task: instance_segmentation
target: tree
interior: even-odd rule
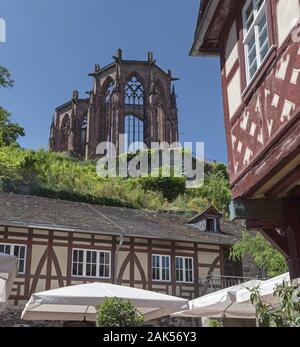
[[[199,189],[199,195],[204,198],[206,198],[208,202],[220,211],[225,212],[223,213],[228,214],[228,207],[231,199],[231,195],[229,187],[229,180],[225,177],[223,172],[218,171],[211,173],[206,177],[204,185]]]
[[[0,146],[7,146],[13,143],[15,143],[19,136],[24,136],[25,134],[24,129],[20,125],[16,123],[11,121],[11,117],[10,113],[0,106]]]
[[[290,285],[285,282],[282,284],[277,286],[274,292],[274,297],[278,299],[278,303],[274,306],[266,302],[261,295],[258,287],[251,290],[251,294],[250,301],[255,305],[257,317],[261,327],[300,327],[300,294],[298,285],[295,283]]]
[[[17,138],[25,135],[24,129],[18,124],[11,121],[11,114],[6,110],[0,106],[0,146],[7,146],[11,144],[16,142]],[[14,85],[14,81],[11,78],[10,72],[4,67],[0,66],[0,87],[11,87]]]
[[[141,315],[130,301],[125,302],[119,298],[114,297],[110,298],[106,298],[103,304],[98,306],[97,311],[97,317],[96,321],[97,327],[137,327],[142,326],[144,320],[142,315]]]
[[[0,87],[12,87],[14,85],[14,81],[11,79],[11,75],[10,73],[5,67],[1,66],[0,67]]]
[[[241,260],[245,256],[249,256],[253,258],[257,266],[261,268],[264,268],[268,276],[272,277],[277,276],[286,272],[287,270],[287,264],[285,259],[281,253],[271,246],[271,245],[260,233],[254,234],[255,233],[244,232],[241,241],[237,242],[231,249],[230,255],[233,260]]]
[[[209,174],[218,174],[228,180],[229,180],[228,168],[227,167],[224,163],[222,163],[214,161],[214,162],[205,163],[205,173],[208,177]]]

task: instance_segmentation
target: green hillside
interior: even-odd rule
[[[214,205],[221,211],[227,214],[227,207],[230,200],[229,184],[225,165],[216,163],[206,164],[205,173],[205,183],[203,187],[198,189],[186,189],[184,178],[141,178],[137,179],[111,178],[97,177],[95,163],[80,161],[65,154],[49,152],[42,149],[37,151],[25,150],[14,144],[12,145],[0,147],[0,191],[31,194],[69,200],[125,207],[138,208],[161,211],[166,210],[198,211],[210,204]]]

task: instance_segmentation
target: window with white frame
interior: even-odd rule
[[[170,256],[160,255],[152,255],[152,280],[157,281],[170,281]]]
[[[0,253],[4,253],[9,255],[13,255],[17,257],[18,267],[18,273],[23,274],[25,273],[25,267],[26,249],[26,245],[8,244],[6,244],[0,243]]]
[[[245,50],[247,82],[250,82],[261,65],[266,57],[270,47],[269,39],[266,0],[248,0],[243,10],[244,43]]]
[[[106,278],[110,278],[111,274],[110,275],[111,269],[111,252],[107,251],[90,250],[78,249],[73,249],[72,270],[72,275],[76,277]]]
[[[194,258],[177,256],[176,259],[176,281],[179,282],[193,282],[194,278],[193,269],[193,259]]]

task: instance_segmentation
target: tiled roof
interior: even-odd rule
[[[188,220],[182,216],[172,213],[158,213],[142,210],[103,206],[44,198],[27,195],[18,195],[14,194],[0,193],[0,225],[9,225],[40,228],[47,228],[57,230],[64,230],[82,232],[89,232],[103,234],[119,235],[122,229],[125,236],[142,237],[156,239],[172,240],[216,244],[232,244],[239,240],[243,229],[240,223],[221,220],[221,233],[201,232],[192,227],[187,225]]]

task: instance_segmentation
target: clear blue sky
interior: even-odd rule
[[[78,89],[82,98],[86,91],[92,89],[92,80],[87,74],[93,71],[95,62],[103,66],[110,63],[117,48],[122,48],[124,59],[146,59],[148,50],[153,51],[158,65],[165,69],[171,69],[174,75],[182,79],[176,83],[180,116],[181,141],[204,141],[206,148],[205,157],[226,162],[226,149],[221,92],[219,60],[209,58],[203,59],[188,57],[192,43],[199,4],[199,0],[28,0],[0,0],[0,17],[6,19],[7,29],[7,44],[0,44],[0,64],[5,66],[11,71],[16,82],[15,87],[9,90],[1,90],[0,104],[12,112],[14,119],[26,128],[26,137],[20,141],[21,146],[33,148],[47,147],[51,118],[55,107],[69,100],[73,89]]]

